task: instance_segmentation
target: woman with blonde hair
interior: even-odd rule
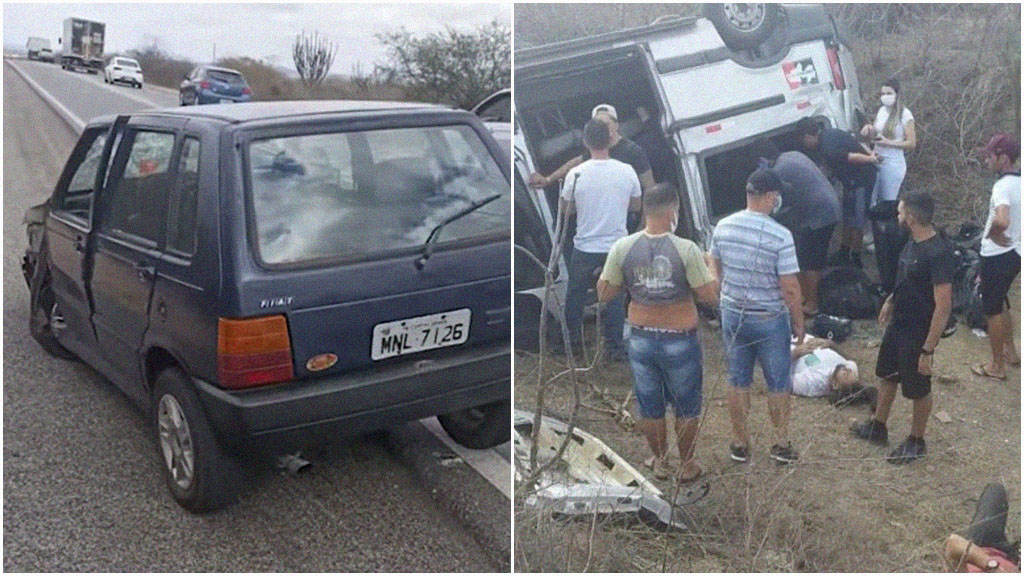
[[[904,104],[899,81],[893,78],[882,84],[880,91],[881,106],[873,123],[864,125],[860,135],[871,140],[879,160],[877,177],[869,206],[869,215],[872,221],[872,232],[875,240],[877,261],[882,285],[886,292],[891,292],[894,286],[899,255],[906,240],[896,221],[896,209],[899,194],[907,169],[905,153],[916,148],[916,129],[913,115]]]

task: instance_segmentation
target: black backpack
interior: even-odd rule
[[[819,284],[819,309],[821,313],[842,318],[861,319],[871,319],[876,317],[881,304],[880,296],[868,277],[859,267],[837,267],[829,270],[824,274]]]

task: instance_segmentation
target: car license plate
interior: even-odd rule
[[[221,98],[219,101],[221,103],[233,103],[234,101],[230,99]]]
[[[410,354],[422,351],[461,344],[467,341],[471,315],[471,310],[467,308],[442,313],[377,324],[374,328],[371,352],[371,359],[375,361],[396,356]]]

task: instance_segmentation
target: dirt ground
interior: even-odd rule
[[[727,455],[730,432],[726,404],[727,385],[720,330],[705,324],[701,327],[704,367],[704,421],[697,442],[697,457],[711,478],[711,494],[686,509],[691,531],[668,535],[637,525],[592,518],[588,521],[561,521],[522,506],[522,494],[516,494],[515,557],[516,571],[840,571],[853,572],[942,571],[941,544],[948,534],[967,527],[984,484],[1002,481],[1010,497],[1009,540],[1020,539],[1021,403],[1020,368],[1010,368],[1005,383],[972,375],[970,365],[989,358],[988,342],[961,324],[954,335],[942,341],[935,356],[933,384],[934,409],[927,428],[928,457],[901,468],[883,461],[886,450],[853,438],[848,430],[850,423],[870,415],[867,407],[834,408],[824,399],[793,397],[791,437],[801,456],[798,465],[778,466],[767,457],[771,431],[760,369],[756,372],[749,423],[753,456],[747,465],[734,464]],[[577,425],[604,441],[639,470],[649,451],[639,433],[615,421],[600,398],[588,393]],[[857,321],[852,337],[836,347],[840,354],[857,362],[865,384],[875,385],[874,368],[881,331],[875,321]],[[632,384],[628,363],[604,364],[582,376],[584,390],[593,385],[621,403],[627,398]],[[515,403],[518,408],[533,410],[538,382],[537,355],[517,351],[515,361]],[[572,401],[567,379],[563,378],[548,386],[545,413],[568,422]],[[889,420],[890,446],[894,446],[909,433],[910,402],[898,395]],[[1011,290],[1018,347],[1020,331],[1020,281]],[[553,357],[544,372],[554,374],[566,368],[564,357]],[[935,415],[944,411],[952,420],[944,424]],[[655,481],[666,492],[671,484]],[[635,417],[635,403],[627,406]]]

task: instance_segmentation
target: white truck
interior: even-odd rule
[[[61,41],[61,67],[66,70],[71,69],[84,68],[91,74],[97,73],[103,69],[104,65],[103,57],[105,32],[105,24],[78,18],[66,18],[63,24],[63,35]]]
[[[38,37],[28,37],[26,48],[28,59],[31,60],[41,60],[41,51],[50,52],[52,55],[50,40],[46,38]]]

